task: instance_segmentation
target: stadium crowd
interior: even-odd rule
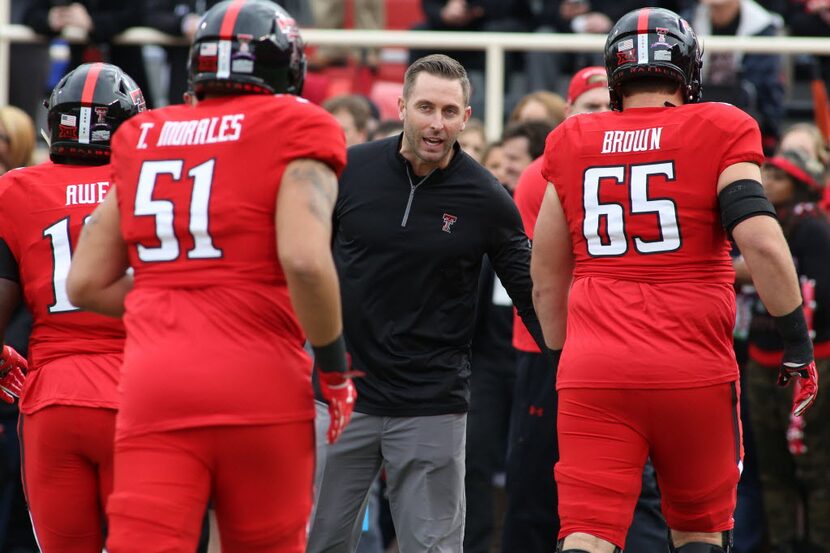
[[[143,534],[180,550],[219,551],[218,519],[225,551],[304,551],[305,525],[309,524],[309,552],[463,551],[478,553],[613,551],[593,542],[557,542],[576,526],[558,508],[557,377],[560,350],[530,294],[530,246],[549,179],[563,171],[552,166],[551,137],[576,127],[583,114],[620,111],[607,52],[594,54],[510,53],[505,85],[504,132],[489,142],[482,122],[484,67],[481,52],[410,51],[405,60],[393,49],[302,48],[298,26],[380,29],[608,33],[643,1],[565,0],[283,0],[272,32],[280,49],[295,49],[260,81],[248,81],[257,58],[240,58],[224,70],[209,28],[222,29],[245,54],[253,46],[248,9],[271,9],[266,0],[144,0],[133,2],[12,0],[12,19],[49,38],[48,45],[13,45],[9,104],[0,110],[0,243],[0,334],[3,338],[0,444],[0,553],[99,551],[108,533],[112,552],[128,551]],[[725,528],[723,550],[739,553],[830,553],[830,192],[830,125],[806,97],[811,79],[830,83],[830,60],[821,57],[702,52],[702,102],[724,101],[740,108],[758,141],[730,162],[757,166],[768,213],[776,217],[794,265],[819,378],[817,399],[809,410],[792,413],[793,399],[810,383],[776,386],[776,376],[790,346],[776,311],[738,233],[730,236],[736,307],[731,342],[738,368],[742,446],[733,527]],[[189,121],[195,109],[202,121],[220,117],[221,130],[193,125],[188,140],[219,160],[252,160],[244,176],[283,203],[263,214],[240,198],[225,200],[262,218],[245,241],[231,227],[231,203],[220,218],[162,231],[165,207],[149,191],[142,205],[138,159],[160,164],[169,149],[146,147],[144,139],[167,121]],[[252,355],[261,340],[242,333],[232,355],[253,362],[252,377],[238,376],[238,390],[205,410],[155,402],[156,412],[185,421],[172,428],[144,414],[148,391],[170,377],[186,396],[189,373],[167,377],[150,344],[165,346],[180,367],[192,363],[167,340],[191,334],[189,318],[238,301],[251,311],[200,322],[205,398],[219,397],[225,371],[245,372],[237,360],[210,361],[227,330],[248,323],[288,344]],[[677,29],[703,36],[830,36],[830,2],[822,0],[665,0],[651,4],[684,16]],[[660,459],[645,456],[625,534],[597,536],[628,552],[720,552],[672,545],[661,486]],[[192,465],[141,453],[150,441],[175,432],[178,442],[169,444],[214,459],[207,485],[195,476],[184,483],[201,493],[187,513],[144,497],[170,495],[180,482],[153,490],[137,466],[171,462],[168,478]],[[112,174],[134,177],[135,206],[119,196],[104,204],[105,188],[80,189],[64,219],[35,203],[50,201],[24,188],[41,179],[102,184]],[[268,479],[260,462],[245,466],[255,484],[230,500],[216,477],[241,460],[214,453],[229,434],[198,434],[215,424],[246,428],[235,443],[286,474]],[[268,110],[290,110],[297,118],[258,123],[257,132],[292,148],[261,173],[252,168],[269,152],[235,140],[234,110],[267,118]],[[260,520],[287,516],[279,504],[254,512],[268,492],[289,488],[291,507],[311,518],[291,520],[282,549],[269,549]],[[256,370],[283,358],[294,374],[279,399],[296,395],[305,401],[275,407],[263,421],[243,410],[275,399],[262,391],[280,381]],[[82,439],[94,443],[84,484],[62,490],[49,477]],[[113,36],[140,24],[194,41],[198,48],[112,45]],[[211,289],[210,277],[232,279],[229,294],[197,299],[160,292],[154,278],[174,289]],[[308,441],[312,386],[302,351],[304,338],[315,361],[316,446]],[[225,262],[261,271],[263,290],[249,291]],[[428,234],[420,201],[451,212],[438,213],[440,237]],[[332,263],[311,277],[301,262],[304,247]],[[198,210],[197,189],[204,181],[206,161],[186,173],[193,183],[191,217]],[[127,380],[114,392],[126,335],[124,365],[152,375]],[[136,505],[169,518],[159,531],[132,513]],[[272,448],[255,450],[251,444],[271,440],[290,444],[295,464]],[[280,253],[260,254],[277,272],[248,258],[246,246],[259,253],[274,245],[274,217]],[[192,274],[175,241],[190,231],[188,259],[207,264]],[[438,108],[450,123],[432,140],[428,111]],[[596,231],[599,251],[612,243],[610,214]],[[72,265],[78,288],[65,295],[69,258],[80,252],[82,263]],[[300,104],[258,101],[272,93],[303,96]],[[406,192],[400,202],[379,186],[400,181]],[[99,204],[98,218],[79,245],[80,227]],[[661,44],[675,31],[665,26],[648,32]],[[322,509],[302,493],[313,478]],[[184,169],[165,167],[158,172],[178,183]],[[149,248],[143,217],[157,217]],[[442,241],[446,233],[467,241],[463,250]],[[186,139],[170,133],[168,146],[184,150]],[[216,186],[235,181],[233,171],[216,175]],[[288,231],[288,204],[295,208],[290,220],[308,233]],[[88,91],[115,83],[111,98]],[[121,317],[126,305],[125,325],[85,310]],[[82,117],[97,118],[79,139]],[[313,183],[315,195],[289,192]],[[236,249],[219,249],[223,231]],[[261,299],[278,288],[281,303]],[[252,239],[271,225],[269,241]],[[242,87],[221,86],[243,74]],[[11,379],[29,371],[22,389]],[[114,422],[123,395],[127,412]],[[217,423],[211,412],[234,413]],[[612,55],[629,55],[624,41]],[[479,198],[462,191],[473,182]]]

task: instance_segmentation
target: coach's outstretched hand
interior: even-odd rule
[[[25,373],[28,369],[27,361],[21,355],[8,345],[4,345],[0,354],[0,398],[7,403],[14,403],[15,399],[21,395],[25,379]]]
[[[327,436],[329,445],[335,443],[349,422],[351,418],[357,394],[356,388],[352,382],[352,377],[363,375],[357,371],[341,372],[329,372],[319,371],[319,381],[322,394],[328,405],[330,420]]]

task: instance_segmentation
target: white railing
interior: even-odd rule
[[[541,51],[600,52],[604,44],[604,35],[539,33],[427,32],[306,29],[301,32],[307,44],[365,47],[376,46],[392,46],[412,48],[434,48],[444,50],[482,50],[486,53],[485,80],[485,123],[488,139],[496,139],[502,131],[503,97],[503,85],[505,73],[505,51]],[[804,53],[830,55],[830,37],[743,37],[709,36],[701,38],[707,52],[733,52],[783,54],[799,54]],[[0,24],[0,106],[8,102],[9,77],[9,43],[41,43],[46,40],[27,27],[19,25]],[[185,40],[149,28],[137,27],[126,30],[113,41],[119,44],[133,44],[186,45]],[[0,0],[0,21],[8,21],[8,0]]]

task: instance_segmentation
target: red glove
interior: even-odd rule
[[[807,363],[803,363],[787,361],[787,355],[785,350],[785,357],[779,370],[779,374],[777,384],[780,386],[786,386],[790,379],[794,377],[799,377],[800,388],[794,391],[793,406],[792,414],[796,416],[801,416],[812,404],[815,401],[818,389],[818,376],[814,359]]]
[[[789,423],[786,434],[789,452],[794,456],[806,453],[807,449],[806,445],[804,441],[806,424],[805,423],[804,417],[791,414],[789,418]],[[800,392],[800,380],[795,380],[793,390],[795,396]]]
[[[805,288],[806,282],[802,282],[802,294],[807,301],[806,308],[798,307],[790,313],[783,316],[773,317],[776,327],[784,342],[784,350],[777,383],[780,386],[786,386],[793,377],[799,377],[800,389],[794,390],[794,394],[792,414],[799,417],[811,406],[815,399],[818,391],[818,378],[806,312],[811,311],[809,287]]]
[[[28,369],[27,361],[10,346],[4,345],[0,354],[0,399],[10,404],[15,402],[15,398],[20,397],[25,380],[25,373]]]
[[[330,372],[318,371],[321,394],[328,404],[330,420],[327,436],[329,445],[335,443],[350,421],[357,396],[357,392],[351,380],[352,376],[359,376],[356,371],[342,372]]]

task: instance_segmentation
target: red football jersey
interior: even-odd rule
[[[732,328],[735,320],[733,283],[734,278],[725,231],[721,226],[717,195],[717,180],[723,169],[738,162],[763,162],[759,127],[749,115],[728,104],[708,103],[669,107],[628,109],[624,111],[579,115],[569,118],[548,137],[542,176],[554,183],[569,224],[575,261],[574,278],[570,299],[566,341],[557,386],[692,387],[737,379],[737,368],[732,347]]]
[[[520,214],[527,235],[532,241],[535,225],[548,182],[541,174],[544,161],[544,155],[533,161],[521,174],[514,195],[514,199]],[[535,353],[540,353],[540,349],[514,308],[513,334],[512,343],[514,348],[521,351]]]
[[[207,100],[196,106],[175,106],[143,113],[127,121],[114,136],[112,162],[123,233],[135,273],[135,286],[127,299],[125,319],[127,333],[118,434],[206,425],[268,423],[314,417],[310,361],[303,349],[304,335],[292,309],[283,272],[278,261],[274,220],[278,190],[286,165],[296,158],[320,159],[339,173],[345,165],[345,138],[337,122],[321,108],[294,96],[250,95]]]
[[[37,372],[46,364],[61,358],[68,358],[86,354],[121,354],[124,342],[124,328],[120,320],[92,313],[81,311],[69,302],[66,292],[66,282],[73,250],[86,219],[104,198],[110,186],[110,169],[109,165],[95,166],[65,165],[46,162],[37,166],[10,171],[0,179],[0,235],[9,247],[17,262],[25,301],[33,316],[33,325],[28,354],[30,373],[20,408],[22,412],[28,413],[50,404],[56,403],[115,408],[117,404],[118,363],[99,361],[77,369],[50,369],[48,377]]]

